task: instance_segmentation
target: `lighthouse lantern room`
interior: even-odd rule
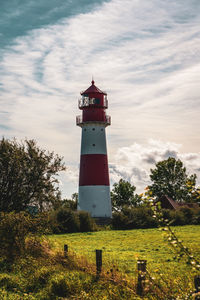
[[[108,164],[105,129],[111,122],[110,116],[106,115],[106,110],[108,106],[107,94],[96,87],[92,79],[92,85],[86,90],[81,93],[82,98],[78,100],[79,109],[82,110],[82,115],[76,117],[76,124],[82,128],[81,150],[79,179],[78,210],[88,211],[93,218],[112,218],[112,213],[110,195],[110,190]]]

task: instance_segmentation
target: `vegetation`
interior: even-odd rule
[[[25,242],[27,237],[31,237],[35,239],[40,235],[47,232],[46,219],[44,216],[31,217],[28,213],[21,212],[19,213],[9,212],[11,213],[0,213],[0,241],[1,239],[0,248],[0,256],[10,263],[13,263],[14,259],[17,257],[23,256],[25,254],[26,244]]]
[[[158,225],[156,221],[153,217],[153,213],[151,209],[147,207],[142,206],[140,207],[132,207],[134,208],[128,207],[123,207],[122,211],[113,213],[112,226],[113,229],[117,229],[117,230],[121,229],[125,230],[129,229],[146,228],[153,228],[158,226],[156,225]]]
[[[139,205],[141,201],[141,197],[134,193],[136,189],[136,187],[129,182],[122,179],[120,179],[118,183],[114,183],[113,188],[111,192],[111,195],[112,207],[114,211],[119,211],[125,206],[134,206],[134,207]]]
[[[121,229],[125,230],[129,229],[146,228],[151,228],[158,227],[159,223],[155,217],[153,211],[148,205],[144,205],[139,207],[123,207],[122,211],[113,213],[112,224],[112,228],[117,230]],[[181,207],[179,210],[162,209],[162,213],[165,219],[169,220],[171,225],[200,225],[200,208],[195,208]]]
[[[10,140],[2,139],[0,143],[0,211],[7,212],[14,211],[19,212],[27,209],[31,206],[36,206],[40,211],[56,205],[60,200],[60,193],[58,185],[58,181],[56,177],[59,171],[65,170],[65,168],[60,157],[52,152],[48,152],[39,148],[34,140],[26,140],[20,144],[15,140]]]
[[[194,270],[200,271],[200,264],[197,258],[195,258],[193,254],[189,248],[185,246],[182,240],[176,235],[175,231],[171,228],[170,224],[170,220],[166,219],[165,218],[163,212],[159,203],[155,204],[152,200],[152,209],[154,213],[154,217],[156,218],[161,230],[163,230],[166,234],[167,239],[168,243],[172,246],[177,254],[177,256],[178,260],[185,259],[187,259],[187,263],[192,265],[190,266],[192,266]]]
[[[193,208],[183,207],[176,211],[163,209],[154,201],[164,194],[179,202],[200,202],[200,188],[196,188],[196,174],[188,176],[182,162],[173,158],[157,163],[150,176],[152,183],[144,194],[139,195],[135,194],[135,186],[122,179],[114,184],[111,196],[114,211],[111,227],[106,227],[107,231],[94,232],[98,228],[88,212],[76,211],[78,194],[74,193],[71,199],[61,200],[57,177],[58,172],[65,169],[62,159],[58,156],[40,149],[33,140],[25,140],[22,144],[2,138],[0,142],[0,295],[0,299],[34,299],[49,300],[58,299],[141,299],[137,294],[136,282],[138,274],[135,267],[138,259],[147,260],[148,266],[145,283],[145,299],[191,299],[194,289],[193,280],[195,275],[199,275],[200,267],[200,252],[198,247],[200,240],[199,232],[200,226],[200,208]],[[103,249],[103,268],[100,278],[96,276],[95,261],[95,249]],[[165,241],[162,237],[154,227],[160,227],[165,234]],[[69,250],[68,256],[63,250],[64,244],[68,244]],[[191,226],[177,227],[172,229],[171,225],[187,225]],[[167,247],[167,242],[172,248]],[[46,235],[53,233],[57,235]]]
[[[180,202],[196,202],[200,201],[200,190],[195,188],[196,182],[196,174],[187,175],[185,166],[183,168],[183,163],[178,159],[177,161],[174,157],[170,157],[166,160],[161,161],[156,164],[156,168],[151,170],[150,178],[153,183],[149,187],[152,196],[154,196],[158,198],[162,196],[162,195],[166,195],[170,197],[175,201]]]
[[[60,201],[60,207],[62,207],[73,210],[73,211],[77,210],[78,197],[78,193],[73,193],[71,197],[71,199],[63,199],[61,203]]]
[[[193,279],[196,272],[187,263],[179,262],[170,248],[166,247],[166,243],[161,233],[160,235],[157,229],[137,229],[139,230],[121,231],[102,231],[91,233],[77,233],[61,235],[53,235],[48,237],[49,241],[41,241],[40,244],[33,241],[30,238],[26,239],[26,252],[25,256],[17,258],[12,266],[12,269],[8,268],[8,262],[0,260],[1,271],[0,276],[0,290],[2,299],[41,299],[45,300],[58,299],[140,299],[136,294],[136,281],[137,277],[136,264],[138,259],[147,259],[148,274],[144,299],[190,299],[190,296],[194,290]],[[192,252],[195,257],[200,258],[199,246],[200,238],[199,234],[200,226],[185,226],[173,228],[177,235]],[[99,281],[96,280],[95,271],[95,249],[103,249],[103,268]],[[63,256],[63,245],[68,243],[69,249],[68,259]]]
[[[48,220],[50,229],[54,233],[66,233],[95,231],[97,228],[95,221],[93,220],[88,212],[82,211],[74,211],[69,209],[65,207],[61,207],[55,211],[50,212]]]

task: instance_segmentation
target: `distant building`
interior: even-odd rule
[[[166,209],[177,210],[183,207],[192,208],[199,208],[199,204],[197,203],[180,203],[173,200],[173,199],[166,195],[164,195],[158,199],[158,202],[162,203],[161,204],[161,208]]]

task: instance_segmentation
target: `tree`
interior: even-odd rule
[[[52,152],[48,152],[39,148],[34,140],[26,140],[23,142],[19,143],[15,140],[7,140],[3,138],[0,142],[0,210],[5,212],[14,211],[19,212],[27,209],[31,205],[37,206],[40,211],[48,208],[60,201],[60,194],[57,177],[59,171],[65,170],[65,166],[62,162],[62,158]]]
[[[118,183],[114,183],[111,193],[112,206],[114,210],[120,210],[124,207],[122,206],[138,206],[141,200],[141,198],[139,195],[135,194],[134,193],[136,189],[136,187],[129,182],[122,179],[120,179]]]
[[[191,198],[195,188],[196,182],[196,174],[191,174],[193,175],[188,176],[181,160],[173,158],[173,157],[167,158],[169,159],[158,162],[155,169],[151,169],[150,177],[153,184],[149,186],[149,190],[152,196],[154,196],[158,198],[162,196],[162,195],[166,195],[170,197],[175,201],[180,202],[191,202],[192,198]]]
[[[78,197],[78,193],[74,193],[71,195],[71,199],[64,199],[61,201],[60,206],[63,207],[73,210],[77,210]]]

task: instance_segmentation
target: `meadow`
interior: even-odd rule
[[[134,270],[137,259],[145,259],[149,262],[149,267],[153,270],[163,266],[166,267],[171,264],[177,266],[177,263],[173,260],[174,252],[167,242],[163,233],[156,228],[152,229],[119,230],[117,231],[112,230],[82,233],[76,233],[56,235],[52,235],[48,237],[55,249],[62,249],[65,243],[69,246],[69,251],[71,251],[78,255],[84,256],[91,262],[95,260],[95,249],[102,249],[103,251],[104,260],[105,264],[109,264],[112,262],[117,263],[122,270],[126,272],[131,272]],[[195,226],[189,225],[187,226],[180,226],[172,227],[173,230],[186,246],[190,248],[194,255],[200,256],[200,226],[196,225]]]
[[[79,233],[59,235],[49,235],[43,245],[43,252],[38,251],[38,245],[31,244],[31,252],[24,257],[17,260],[9,271],[6,267],[6,263],[0,260],[0,299],[17,300],[22,299],[29,300],[42,299],[40,300],[69,299],[90,299],[94,300],[99,299],[141,299],[136,293],[136,288],[137,276],[136,267],[138,259],[146,259],[148,274],[146,285],[147,287],[145,295],[142,299],[192,299],[192,293],[194,289],[193,279],[196,272],[187,262],[184,258],[180,261],[175,260],[175,254],[165,239],[162,232],[157,229],[136,229],[138,230],[116,231],[108,230],[86,233]],[[173,229],[186,246],[189,247],[194,256],[200,259],[200,226],[181,226],[173,227]],[[96,279],[95,268],[95,249],[103,249],[103,264],[102,273],[99,280]],[[64,258],[63,251],[64,244],[67,244],[69,248],[68,258]]]
[[[69,251],[77,255],[85,258],[91,263],[95,264],[95,249],[103,249],[103,266],[105,270],[109,270],[111,268],[117,268],[121,272],[129,275],[135,282],[137,275],[136,268],[138,259],[143,259],[147,260],[147,267],[148,271],[151,275],[159,280],[162,276],[162,280],[167,284],[173,284],[175,291],[177,288],[189,291],[193,289],[193,278],[196,273],[188,263],[187,265],[187,260],[177,261],[175,252],[166,240],[165,234],[156,228],[154,229],[146,229],[110,231],[100,231],[91,233],[82,233],[62,235],[53,235],[49,237],[55,248],[62,249],[64,244],[68,244]],[[194,256],[200,259],[200,226],[189,226],[177,226],[172,228],[180,240],[182,240],[184,245],[189,248]],[[176,288],[176,281],[178,286]]]

